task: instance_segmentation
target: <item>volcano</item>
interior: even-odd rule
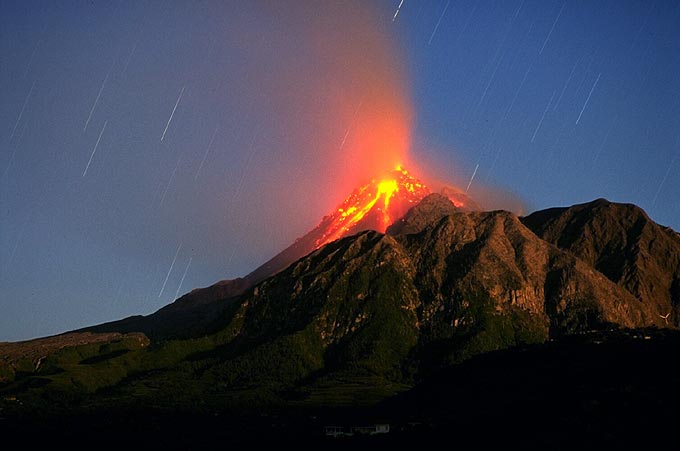
[[[404,168],[397,166],[394,170],[373,179],[354,189],[336,209],[324,217],[316,227],[244,278],[249,284],[254,284],[276,273],[303,256],[335,240],[366,230],[374,230],[384,233],[393,222],[404,215],[409,209],[430,193],[429,188],[420,180],[412,175]]]
[[[311,233],[317,236],[314,242],[316,248],[320,247],[344,236],[352,234],[365,230],[374,230],[384,233],[388,226],[401,217],[415,204],[421,201],[430,191],[421,181],[414,177],[405,169],[399,166],[382,179],[373,179],[368,183],[354,190],[333,213],[324,217],[322,221]]]
[[[586,204],[539,211],[523,218],[507,211],[465,211],[446,196],[433,192],[402,168],[357,189],[314,229],[249,276],[196,290],[151,315],[133,317],[57,336],[17,343],[0,343],[0,412],[15,423],[0,423],[34,432],[37,419],[50,418],[49,439],[65,430],[90,430],[94,438],[120,431],[146,436],[151,412],[164,434],[186,430],[187,419],[210,433],[230,425],[228,438],[252,440],[252,436],[286,434],[296,441],[310,430],[291,422],[278,426],[293,411],[312,419],[321,413],[343,408],[341,423],[357,424],[355,412],[369,413],[371,423],[426,423],[444,435],[464,421],[486,433],[489,424],[507,424],[508,406],[513,406],[511,431],[525,430],[525,424],[578,425],[574,420],[589,419],[584,424],[644,424],[651,410],[661,422],[677,418],[678,376],[671,368],[680,338],[680,234],[654,222],[638,207],[599,199]],[[331,417],[313,428],[337,423]],[[64,412],[73,426],[62,428]],[[80,427],[85,417],[93,427]],[[144,425],[136,433],[129,424]],[[490,410],[503,416],[489,419]]]
[[[323,217],[318,225],[272,258],[245,276],[234,279],[221,280],[210,286],[195,289],[149,316],[135,316],[87,329],[98,332],[107,331],[128,332],[141,331],[151,337],[186,336],[203,327],[222,307],[220,301],[237,297],[255,285],[287,268],[292,263],[334,241],[368,230],[389,234],[408,233],[419,220],[410,217],[408,213],[423,200],[432,195],[431,189],[420,179],[399,164],[392,170],[365,182],[354,190],[332,211]],[[425,221],[433,215],[440,217],[456,212],[481,211],[481,207],[464,192],[450,186],[443,187],[439,194],[448,200],[444,209],[438,208],[427,209],[428,201],[418,211],[427,210]],[[187,328],[188,322],[196,326]]]
[[[324,217],[316,227],[271,259],[239,281],[239,287],[253,285],[282,270],[293,262],[307,254],[335,240],[367,230],[373,230],[384,234],[390,226],[404,216],[410,208],[417,204],[431,192],[430,188],[420,179],[401,166],[396,166],[393,170],[374,178],[353,190],[336,209]],[[455,207],[464,211],[481,209],[475,202],[462,192],[446,186],[441,193],[451,201]],[[221,287],[234,285],[222,281]]]

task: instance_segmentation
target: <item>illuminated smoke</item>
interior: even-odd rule
[[[409,81],[402,56],[392,33],[394,26],[390,15],[380,14],[367,2],[275,2],[249,2],[237,17],[225,19],[224,45],[241,55],[242,59],[225,61],[226,69],[216,96],[216,103],[229,106],[228,111],[238,110],[238,119],[227,115],[219,126],[226,131],[235,120],[240,125],[233,133],[240,140],[233,144],[235,170],[225,176],[227,188],[218,201],[204,208],[223,207],[225,214],[214,230],[225,252],[233,252],[232,241],[238,243],[243,269],[262,262],[317,225],[321,217],[335,210],[354,190],[400,165],[435,191],[446,185],[464,186],[468,182],[447,176],[433,177],[432,165],[409,154],[413,114]],[[480,189],[473,184],[472,199]],[[225,152],[216,147],[212,152]]]
[[[229,219],[225,226],[241,236],[245,243],[261,244],[261,236],[270,234],[273,223],[278,228],[277,237],[290,240],[317,224],[320,216],[334,208],[356,187],[404,162],[410,142],[411,103],[409,97],[409,84],[398,52],[389,31],[393,24],[390,17],[382,17],[366,2],[284,2],[255,3],[237,20],[230,21],[226,45],[242,50],[243,59],[234,63],[238,68],[238,74],[227,74],[228,95],[220,101],[240,105],[251,126],[239,133],[252,135],[256,141],[254,154],[238,196],[226,208],[248,211],[247,218]],[[261,34],[262,26],[252,27],[253,20],[271,24],[267,33]],[[287,242],[272,243],[273,251]],[[226,205],[232,196],[225,192]]]

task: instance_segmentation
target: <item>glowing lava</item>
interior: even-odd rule
[[[315,250],[335,240],[367,230],[375,230],[385,234],[388,227],[403,217],[408,211],[430,193],[430,189],[399,165],[393,170],[389,171],[382,177],[373,179],[356,189],[330,214],[324,217],[315,228],[296,240],[292,245],[282,251],[245,278],[248,283],[254,284],[289,266],[293,262]],[[475,205],[463,192],[454,187],[446,187],[441,193],[449,198],[457,208],[465,209]]]
[[[429,189],[421,182],[408,173],[408,171],[399,166],[384,177],[379,179],[374,179],[354,191],[337,209],[333,214],[325,217],[319,227],[323,232],[315,242],[315,248],[320,247],[343,236],[363,230],[371,229],[384,233],[388,226],[401,217],[415,204],[430,193]]]

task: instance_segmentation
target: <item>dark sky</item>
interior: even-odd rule
[[[305,233],[370,174],[400,162],[428,177],[455,184],[496,207],[512,195],[522,200],[527,211],[588,201],[600,197],[640,205],[656,221],[680,231],[680,3],[676,1],[473,0],[344,2],[256,1],[1,1],[0,15],[0,340],[19,340],[154,311],[193,288],[245,274]]]

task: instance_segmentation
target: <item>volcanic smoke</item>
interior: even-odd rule
[[[381,231],[429,192],[440,192],[443,184],[420,162],[410,161],[408,153],[412,138],[413,110],[405,64],[393,35],[394,25],[390,18],[382,17],[368,2],[295,2],[283,8],[279,2],[260,4],[251,11],[252,19],[274,23],[266,35],[255,35],[246,24],[229,31],[230,44],[244,48],[243,72],[249,75],[232,87],[234,91],[244,93],[243,102],[257,127],[253,137],[254,149],[248,157],[252,164],[229,210],[248,212],[248,226],[230,229],[246,247],[259,249],[263,257],[285,245],[319,223],[319,212],[332,212],[323,219],[334,218],[327,235],[316,244],[321,245],[355,230],[358,224]],[[459,206],[465,201],[464,190],[449,187],[449,197]],[[264,248],[262,237],[272,236],[272,224],[276,224],[278,242],[272,242],[269,249]]]

